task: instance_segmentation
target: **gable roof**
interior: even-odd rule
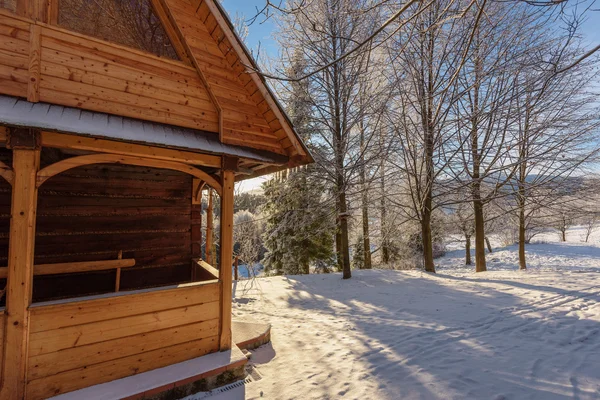
[[[191,61],[208,90],[219,113],[219,131],[222,143],[248,146],[287,155],[292,166],[313,162],[310,154],[293,127],[283,108],[276,98],[263,77],[252,71],[259,70],[255,61],[235,31],[231,22],[224,9],[215,0],[160,0],[174,25],[179,31]]]

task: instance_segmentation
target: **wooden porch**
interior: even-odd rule
[[[8,203],[10,219],[4,219],[8,253],[8,267],[0,267],[0,279],[6,279],[6,308],[0,309],[0,352],[4,354],[2,399],[21,398],[42,399],[178,363],[212,353],[231,350],[231,267],[227,260],[217,269],[203,259],[217,260],[212,241],[212,217],[208,217],[208,238],[202,255],[201,205],[199,197],[205,187],[221,195],[219,259],[232,260],[233,190],[237,162],[223,158],[219,176],[210,174],[192,165],[173,159],[166,149],[146,147],[153,154],[140,156],[116,154],[114,142],[96,141],[96,152],[72,153],[83,139],[73,135],[46,134],[32,129],[5,129],[0,139],[6,146],[3,155],[12,157],[12,167],[2,162],[2,175],[6,181],[4,194],[12,197]],[[179,219],[171,208],[185,208],[182,234],[151,225],[143,199],[134,195],[153,186],[152,180],[138,178],[138,184],[118,185],[118,196],[101,197],[116,192],[115,179],[129,173],[140,174],[139,166],[155,177],[168,171],[166,179],[187,187],[180,195],[187,198],[186,205],[169,201],[159,210],[150,211],[150,215],[162,215],[176,224]],[[94,181],[91,167],[97,164],[112,171],[108,178]],[[173,241],[175,249],[164,256],[152,251],[152,247],[161,248],[161,240]],[[65,147],[43,148],[51,137],[65,139]],[[177,258],[179,264],[162,267],[157,257]],[[148,208],[154,210],[160,199],[149,201]],[[79,170],[84,179],[64,173]],[[85,184],[86,179],[92,179],[93,189]],[[81,293],[99,293],[94,295],[81,297]],[[130,196],[136,204],[127,206]],[[165,287],[170,280],[178,283]],[[68,196],[61,188],[67,186]]]

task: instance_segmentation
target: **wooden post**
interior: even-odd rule
[[[205,261],[209,264],[213,265],[213,229],[213,197],[212,188],[209,188],[208,193],[207,221],[206,233],[205,256]]]
[[[222,179],[223,189],[221,199],[221,221],[220,250],[220,257],[219,278],[221,285],[221,320],[220,343],[220,350],[222,351],[230,349],[232,337],[231,332],[232,292],[232,267],[231,263],[233,252],[233,223],[234,201],[234,172],[229,170],[222,171]]]
[[[2,366],[2,374],[3,380],[0,395],[0,399],[24,399],[25,395],[29,334],[29,307],[31,303],[33,280],[33,270],[37,197],[36,176],[39,169],[40,151],[37,147],[35,138],[39,137],[39,133],[27,129],[11,131],[11,137],[14,133],[13,159],[14,181],[12,196],[7,283],[6,294],[6,328],[4,338],[4,346],[5,351]]]
[[[202,190],[204,183],[195,177],[192,181],[191,218],[191,253],[192,257],[191,266],[191,281],[193,282],[197,280],[197,274],[198,268],[197,263],[192,260],[196,258],[201,258],[202,234]]]
[[[121,273],[121,269],[120,267],[116,269],[115,291],[115,292],[119,292],[120,291]],[[119,250],[117,258],[119,260],[123,259],[122,258],[123,251],[121,250]]]

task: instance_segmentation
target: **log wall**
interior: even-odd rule
[[[175,171],[111,164],[80,167],[67,171],[50,179],[42,185],[39,192],[35,252],[35,263],[40,264],[117,259],[119,251],[123,251],[123,258],[133,258],[137,262],[135,267],[122,269],[120,290],[127,290],[189,282],[191,278],[191,200],[192,180],[191,176]],[[50,299],[113,292],[115,285],[115,270],[76,274],[40,276],[34,278],[33,301],[41,301]],[[0,178],[0,265],[7,265],[10,216],[11,186]],[[10,165],[10,151],[3,150],[0,158]],[[49,162],[47,153],[42,152],[42,161]],[[1,280],[0,288],[4,287],[5,280]]]
[[[121,296],[102,297],[90,300],[46,305],[41,304],[31,308],[27,395],[28,399],[36,400],[132,375],[204,355],[218,350],[219,312],[219,283],[213,281],[165,290],[154,289]]]

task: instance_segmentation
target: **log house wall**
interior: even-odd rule
[[[103,260],[115,260],[122,249],[124,258],[134,258],[137,266],[121,270],[121,290],[127,290],[189,282],[191,278],[191,205],[192,177],[176,171],[131,166],[100,164],[72,169],[50,179],[41,186],[39,193],[35,253],[35,264]],[[115,284],[115,270],[76,274],[40,276],[34,278],[33,301],[112,292]],[[7,266],[10,217],[11,186],[0,178],[0,265]],[[10,150],[1,150],[0,159],[10,165]],[[0,289],[6,284],[6,279],[0,281]],[[43,152],[42,160],[48,156]]]

